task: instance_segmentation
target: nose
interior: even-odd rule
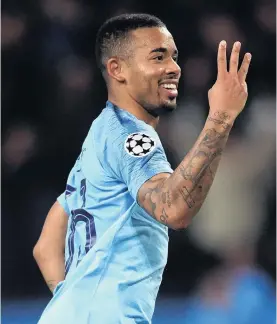
[[[177,62],[172,58],[171,58],[170,62],[167,67],[167,74],[173,74],[179,77],[181,73],[181,69]]]

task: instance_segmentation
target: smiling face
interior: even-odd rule
[[[157,116],[166,111],[173,111],[176,107],[176,100],[178,93],[177,89],[180,77],[180,68],[177,63],[178,52],[172,36],[165,27],[159,28],[140,28],[130,32],[130,45],[132,48],[132,55],[128,58],[128,62],[125,75],[125,89],[130,97],[151,114]]]

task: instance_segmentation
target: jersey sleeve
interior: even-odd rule
[[[107,165],[115,176],[126,184],[130,193],[134,200],[137,200],[137,194],[140,188],[147,180],[160,173],[172,173],[173,171],[167,159],[158,135],[153,132],[152,133],[145,131],[130,133],[125,131],[120,133],[116,139],[108,138],[106,147],[104,151],[103,158]]]
[[[65,196],[65,192],[63,192],[57,199],[57,200],[63,208],[69,217],[70,214],[70,212]]]

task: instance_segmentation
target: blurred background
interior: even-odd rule
[[[2,5],[2,258],[2,323],[35,323],[51,296],[32,257],[32,249],[39,236],[46,214],[58,195],[63,191],[68,174],[79,153],[83,141],[93,120],[104,107],[107,98],[105,86],[94,59],[94,45],[96,33],[101,24],[111,16],[126,12],[145,12],[157,15],[165,22],[173,35],[180,53],[180,63],[182,70],[178,110],[161,121],[158,130],[171,165],[175,168],[195,141],[202,128],[208,112],[207,92],[215,80],[217,43],[224,38],[230,46],[238,39],[243,43],[242,51],[251,51],[253,58],[248,78],[249,96],[247,106],[236,123],[225,151],[213,186],[203,207],[187,231],[170,232],[169,258],[152,323],[227,324],[275,324],[276,240],[276,66],[276,9],[274,0],[194,0],[162,2],[141,0],[102,1],[76,0],[4,0]]]

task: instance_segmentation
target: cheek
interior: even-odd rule
[[[158,83],[164,75],[165,71],[164,67],[159,67],[151,65],[143,64],[137,64],[135,68],[133,68],[129,76],[129,88],[134,94],[146,96],[150,96],[158,92]]]
[[[150,89],[153,94],[154,90],[156,93],[158,90],[158,84],[164,74],[164,69],[162,68],[158,68],[152,69],[154,68],[149,68],[144,72],[143,76],[146,90],[149,92]]]
[[[157,83],[160,80],[164,74],[164,68],[160,67],[156,68],[158,67],[152,68],[154,67],[149,67],[149,68],[145,70],[145,75],[147,79]]]
[[[136,66],[135,73],[136,73],[146,80],[151,82],[154,81],[154,82],[160,80],[163,75],[164,75],[165,71],[164,67],[161,65],[151,63],[147,61],[147,62],[137,64]]]

